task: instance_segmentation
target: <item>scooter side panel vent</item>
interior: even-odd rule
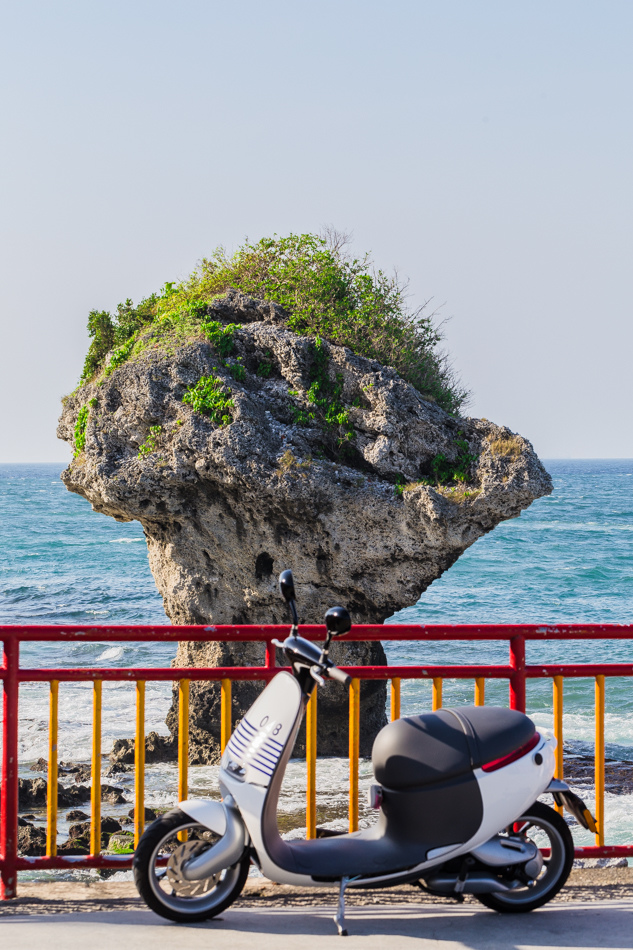
[[[228,750],[232,758],[244,765],[249,765],[268,778],[272,777],[276,766],[283,750],[283,745],[271,737],[266,735],[266,731],[262,728],[258,729],[244,717],[228,742]]]

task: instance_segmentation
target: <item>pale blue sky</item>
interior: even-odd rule
[[[2,77],[1,224],[2,295],[0,397],[3,415],[0,461],[66,461],[71,451],[54,434],[60,395],[74,389],[86,351],[86,313],[140,297],[190,272],[197,260],[221,243],[230,248],[272,232],[313,231],[328,223],[353,232],[356,251],[371,250],[378,265],[409,275],[415,300],[431,298],[448,318],[447,344],[465,384],[474,391],[470,411],[508,425],[530,439],[543,457],[633,457],[631,288],[630,261],[633,243],[632,132],[631,124],[633,4],[629,2],[445,0],[409,2],[182,2],[34,2],[4,4],[0,21],[0,73]]]

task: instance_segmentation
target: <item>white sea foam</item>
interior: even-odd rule
[[[104,651],[96,660],[97,664],[101,664],[108,660],[119,660],[124,654],[124,648],[120,646],[114,646]]]

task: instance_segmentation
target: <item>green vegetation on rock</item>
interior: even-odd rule
[[[356,433],[350,420],[348,411],[341,401],[343,386],[343,376],[337,373],[332,381],[329,372],[329,359],[321,338],[317,337],[313,347],[313,359],[310,374],[311,384],[305,395],[308,407],[292,407],[296,423],[307,425],[314,421],[320,422],[326,428],[338,430],[337,439],[338,449],[343,450],[353,439]],[[300,392],[290,390],[290,395],[300,398]]]
[[[96,407],[97,403],[97,399],[93,396],[88,403],[82,406],[79,410],[74,430],[74,457],[78,456],[85,450],[86,434],[86,430],[91,407],[92,408]]]
[[[218,376],[202,376],[195,385],[188,388],[183,397],[183,403],[191,405],[192,409],[208,417],[218,425],[225,426],[231,424],[232,418],[229,410],[233,408],[235,404],[231,396],[231,391]]]
[[[247,243],[231,256],[220,247],[184,281],[166,283],[159,294],[153,294],[134,306],[131,300],[119,305],[115,314],[93,310],[88,317],[88,330],[91,342],[81,379],[84,383],[101,371],[109,372],[152,345],[168,350],[202,334],[211,342],[221,358],[232,352],[235,325],[224,326],[209,318],[209,303],[233,287],[251,296],[279,304],[287,314],[287,326],[295,332],[349,347],[358,354],[390,366],[428,398],[449,412],[457,412],[467,395],[454,376],[446,359],[439,349],[442,334],[424,308],[410,309],[406,301],[406,284],[374,268],[368,255],[356,259],[345,253],[345,242],[335,235],[325,238],[310,234],[264,238],[253,244]],[[312,392],[315,407],[327,396],[320,387]],[[257,374],[265,379],[271,369],[262,361]]]
[[[448,486],[463,485],[468,481],[472,466],[478,460],[478,455],[471,453],[467,440],[463,438],[457,438],[452,441],[457,448],[456,457],[450,460],[445,453],[439,453],[430,461],[430,475],[416,482],[406,483],[402,476],[398,476],[395,486],[395,493],[399,495],[406,491],[411,490],[420,484],[440,488]],[[462,497],[470,497],[473,493],[466,493]],[[464,436],[461,431],[458,436]]]
[[[426,483],[434,485],[449,485],[456,482],[463,483],[467,481],[472,464],[477,460],[478,456],[471,453],[468,442],[461,437],[453,441],[457,449],[456,459],[450,460],[443,452],[436,455],[430,464],[431,475]]]
[[[234,348],[234,334],[238,327],[235,323],[224,326],[218,321],[209,321],[202,324],[202,330],[221,357],[225,357],[231,354]]]
[[[126,362],[131,353],[135,341],[132,339],[113,350],[105,370],[105,375],[109,377],[114,370],[125,362]]]
[[[238,357],[234,363],[226,363],[225,365],[233,377],[238,382],[244,382],[246,378],[246,371],[242,363],[242,358]]]
[[[157,448],[162,429],[162,425],[155,425],[150,427],[148,436],[144,442],[139,448],[138,457],[140,459],[144,458],[154,452]]]

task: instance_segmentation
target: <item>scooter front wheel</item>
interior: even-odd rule
[[[201,880],[187,881],[181,872],[185,862],[199,855],[218,842],[219,836],[190,818],[177,807],[153,822],[141,837],[134,856],[133,869],[135,882],[140,895],[151,910],[170,920],[181,923],[197,922],[216,916],[236,900],[243,888],[248,875],[250,859],[247,853],[234,865]]]
[[[535,875],[531,869],[532,882],[529,887],[527,881],[521,881],[519,886],[510,890],[491,893],[473,895],[484,905],[499,912],[512,913],[528,912],[545,904],[557,894],[567,881],[574,859],[574,848],[572,836],[563,818],[552,808],[540,802],[535,802],[507,831],[514,836],[518,834],[532,841],[538,848],[549,848],[549,856],[542,859],[542,866]]]

